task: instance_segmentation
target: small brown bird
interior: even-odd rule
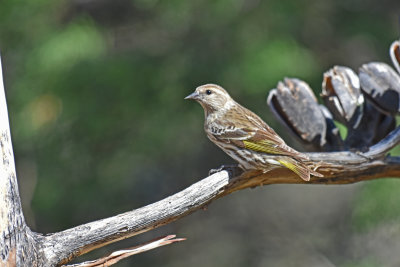
[[[233,100],[227,92],[220,86],[213,84],[207,84],[196,88],[194,92],[185,98],[195,100],[200,103],[204,110],[205,118],[204,128],[208,138],[232,158],[238,162],[240,167],[245,170],[262,170],[266,172],[275,168],[282,167],[286,167],[294,172],[306,181],[310,181],[310,174],[321,177],[321,174],[310,169],[303,161],[309,159],[306,155],[297,151],[290,147],[259,117]]]

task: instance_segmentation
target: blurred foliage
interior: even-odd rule
[[[370,259],[365,259],[361,261],[353,263],[354,262],[348,263],[347,263],[342,267],[376,267],[381,265],[377,263]]]
[[[335,125],[339,130],[340,136],[344,141],[347,136],[348,130],[346,126],[339,122],[335,121],[334,120]]]
[[[365,231],[370,230],[380,224],[390,222],[397,223],[400,219],[400,206],[396,204],[400,202],[400,183],[395,179],[386,179],[384,180],[378,180],[367,182],[355,199],[355,207],[353,215],[355,230],[360,231]],[[400,147],[398,146],[390,151],[390,154],[394,156],[400,156]]]
[[[365,231],[370,229],[380,223],[392,220],[396,221],[400,219],[400,208],[397,204],[400,200],[399,192],[400,188],[398,181],[389,179],[390,180],[376,181],[372,181],[367,185],[363,187],[363,188],[357,197],[356,204],[353,216],[354,216],[354,222],[357,230]]]
[[[21,193],[27,220],[35,231],[52,232],[145,205],[180,190],[206,175],[209,169],[232,161],[207,140],[202,128],[203,118],[201,106],[183,100],[196,86],[210,82],[221,84],[241,103],[258,113],[290,143],[290,138],[271,116],[265,105],[265,96],[285,75],[307,80],[318,96],[324,71],[336,63],[357,69],[360,64],[375,60],[388,62],[387,49],[399,32],[398,15],[400,10],[398,0],[369,1],[351,0],[327,1],[307,0],[293,1],[225,0],[211,1],[107,0],[19,1],[3,0],[0,4],[0,42],[13,139]],[[383,180],[365,184],[357,194],[357,186],[338,190],[322,187],[306,188],[287,186],[239,193],[220,201],[208,213],[197,214],[137,239],[151,239],[155,233],[163,234],[172,232],[189,238],[185,246],[179,245],[140,255],[118,264],[125,267],[134,261],[137,266],[266,266],[310,266],[314,261],[328,259],[336,264],[355,262],[353,266],[373,266],[363,260],[359,265],[353,253],[341,251],[342,243],[351,243],[351,233],[347,226],[353,223],[357,229],[373,231],[382,221],[399,220],[398,195],[398,180]],[[303,233],[297,242],[289,242],[299,231]],[[328,213],[323,207],[335,204]],[[310,243],[319,245],[318,249],[310,248]],[[340,212],[333,214],[334,207],[339,207]],[[342,193],[351,189],[353,194]]]

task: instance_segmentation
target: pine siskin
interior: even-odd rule
[[[200,103],[204,110],[205,116],[204,128],[208,138],[232,158],[238,162],[240,167],[245,170],[262,170],[266,172],[275,168],[282,167],[286,167],[294,172],[306,181],[310,181],[310,174],[321,177],[321,174],[310,169],[303,161],[309,159],[306,155],[297,151],[290,147],[259,117],[233,100],[227,92],[220,86],[213,84],[207,84],[197,88],[194,92],[185,98],[195,100]]]

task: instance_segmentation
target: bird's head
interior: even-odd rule
[[[228,93],[220,86],[213,84],[208,84],[197,87],[193,93],[186,97],[185,99],[195,100],[201,104],[206,113],[211,113],[217,111],[221,111],[226,110],[232,107],[235,103]]]

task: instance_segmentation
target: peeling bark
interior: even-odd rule
[[[1,250],[0,255],[0,266],[38,266],[36,259],[36,254],[37,247],[34,246],[35,242],[32,238],[32,234],[30,230],[27,226],[23,215],[16,176],[14,159],[11,140],[6,102],[2,79],[1,66],[0,61],[0,146],[1,150],[0,173],[0,246]]]
[[[212,201],[242,189],[271,184],[345,184],[374,179],[389,177],[400,178],[400,157],[393,157],[385,156],[389,150],[400,143],[400,126],[380,142],[370,148],[367,153],[338,152],[316,153],[308,153],[310,160],[307,164],[317,169],[325,177],[312,177],[310,182],[305,182],[288,169],[278,169],[265,173],[257,171],[243,173],[236,167],[229,168],[215,173],[179,192],[164,199],[141,208],[108,218],[88,223],[56,233],[44,235],[32,232],[25,222],[21,206],[15,169],[9,126],[7,109],[1,73],[0,71],[0,144],[1,152],[0,177],[0,266],[59,266],[66,263],[80,255],[114,242],[142,233],[172,222],[208,205]]]

